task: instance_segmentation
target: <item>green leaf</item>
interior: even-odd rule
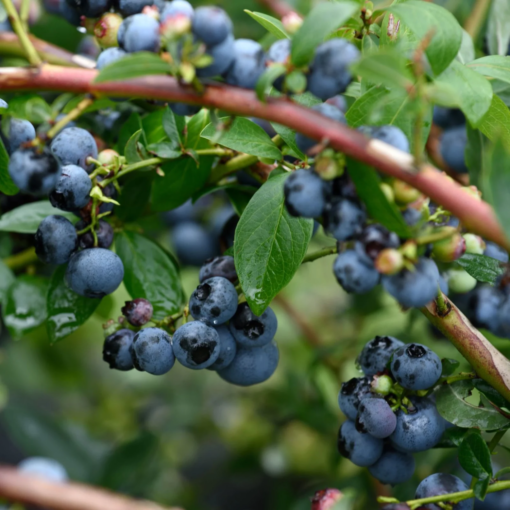
[[[277,134],[281,136],[286,145],[293,151],[298,158],[303,160],[307,157],[298,149],[295,139],[296,135],[296,131],[292,129],[282,125],[275,123],[271,123]]]
[[[288,284],[299,267],[306,252],[313,228],[313,220],[291,217],[284,206],[283,186],[288,174],[283,173],[270,178],[254,195],[241,217],[236,229],[234,247],[236,268],[242,288],[251,309],[257,315],[262,314],[276,294]]]
[[[436,446],[436,448],[447,448],[458,447],[467,433],[469,433],[471,429],[465,429],[457,427],[448,427],[445,431],[440,441]]]
[[[174,144],[167,142],[160,142],[158,143],[150,144],[147,148],[148,151],[155,154],[157,156],[166,159],[177,159],[183,155],[181,150],[176,150],[173,148]]]
[[[140,150],[139,141],[142,135],[143,131],[140,129],[133,134],[129,139],[126,145],[124,150],[124,154],[126,158],[128,164],[136,163],[141,161],[144,159],[143,155]]]
[[[476,126],[480,122],[491,106],[493,93],[490,83],[482,76],[470,67],[463,64],[455,59],[448,68],[436,79],[436,83],[444,84],[450,87],[455,91],[457,99],[457,105],[464,113],[472,125]]]
[[[488,490],[491,481],[490,477],[486,477],[477,480],[473,488],[474,493],[476,498],[483,501],[484,500]]]
[[[501,409],[505,409],[510,410],[510,403],[495,389],[487,383],[481,379],[476,379],[474,382],[476,389],[485,396],[488,400]]]
[[[144,116],[141,121],[143,131],[145,135],[146,143],[147,145],[161,142],[167,139],[167,136],[164,129],[163,124],[163,118],[165,110],[161,109],[153,112],[148,115]]]
[[[506,0],[492,0],[491,8],[488,19],[488,25],[486,35],[490,54],[502,55],[506,55],[508,51],[508,47],[510,40],[510,3]]]
[[[9,160],[9,156],[6,150],[3,142],[0,137],[0,192],[1,192],[7,195],[13,195],[18,194],[19,190],[12,180],[8,171]]]
[[[164,112],[163,117],[163,128],[169,140],[168,144],[169,143],[172,149],[176,149],[180,147],[182,143],[180,135],[180,131],[173,112],[167,107]]]
[[[255,90],[257,96],[260,101],[265,101],[265,97],[268,90],[278,78],[286,73],[286,67],[281,64],[273,64],[268,67],[259,78],[256,85]]]
[[[459,463],[466,472],[474,477],[481,479],[490,478],[492,475],[491,454],[485,441],[479,432],[472,431],[472,433],[468,434],[463,440],[460,445],[458,453]]]
[[[203,109],[193,116],[187,125],[186,149],[192,149],[196,150],[210,147],[210,144],[206,140],[201,138],[201,134],[205,127],[209,124],[210,120],[209,112],[207,109]]]
[[[432,69],[436,75],[441,74],[450,64],[457,55],[462,43],[462,28],[452,14],[444,8],[434,4],[417,0],[409,0],[409,1],[391,6],[388,11],[399,17],[401,21],[420,41],[433,31],[432,38],[425,51]]]
[[[487,165],[487,154],[489,142],[488,138],[479,130],[472,128],[468,123],[466,124],[467,142],[465,152],[465,158],[466,164],[469,170],[470,184],[475,186],[481,189],[484,181],[488,172]]]
[[[472,276],[472,277],[481,282],[488,283],[494,285],[499,277],[504,274],[505,270],[501,263],[495,259],[483,255],[466,253],[459,259],[456,262]]]
[[[224,189],[236,213],[241,217],[248,204],[256,191],[256,188],[246,189],[249,187],[243,186],[242,188],[238,187],[231,187]]]
[[[47,313],[47,320],[46,325],[49,338],[51,343],[61,340],[76,330],[90,318],[102,300],[83,297],[70,290],[65,283],[64,278],[67,267],[63,265],[56,268],[49,286],[46,303]]]
[[[0,259],[0,302],[5,304],[5,300],[7,293],[8,289],[15,280],[14,274],[10,268],[2,261]]]
[[[121,189],[121,194],[119,199],[120,205],[115,208],[115,214],[122,222],[132,222],[139,218],[147,207],[151,196],[152,183],[154,178],[153,174],[135,172],[131,177],[124,182]]]
[[[273,17],[263,13],[255,12],[245,9],[244,12],[248,14],[252,18],[262,26],[269,32],[274,35],[276,39],[281,39],[290,38],[289,34],[285,30],[281,21]]]
[[[173,260],[160,246],[149,239],[135,232],[125,231],[116,236],[115,245],[117,254],[123,262],[125,271],[124,282],[127,290],[133,299],[144,298],[150,301],[154,309],[154,319],[159,320],[180,310],[183,294],[179,278],[178,270]]]
[[[291,60],[294,65],[298,67],[306,65],[313,57],[316,47],[325,40],[326,37],[343,24],[360,9],[360,5],[350,1],[340,1],[335,3],[331,2],[320,3],[314,7],[292,39]]]
[[[444,358],[441,360],[442,366],[442,376],[445,377],[452,375],[458,368],[460,364],[457,360],[453,359]]]
[[[5,304],[2,311],[4,321],[11,335],[15,338],[20,338],[25,334],[35,329],[43,323],[47,319],[46,306],[46,297],[48,286],[48,280],[44,278],[36,276],[22,275],[15,280],[6,293]]]
[[[463,29],[462,32],[462,39],[461,46],[458,53],[456,58],[459,62],[463,64],[467,64],[475,60],[475,50],[473,41],[470,35]]]
[[[467,67],[478,73],[491,79],[497,79],[510,84],[510,56],[486,56],[473,61],[468,64]]]
[[[300,71],[293,71],[285,77],[285,86],[288,91],[295,93],[301,93],[305,91],[307,84],[307,79],[304,73]]]
[[[72,213],[65,212],[55,208],[51,205],[49,201],[40,201],[20,206],[4,214],[0,218],[0,231],[34,234],[43,219],[50,215],[60,215],[65,217],[75,224],[79,219]]]
[[[440,387],[436,394],[436,405],[439,412],[443,418],[457,426],[464,428],[478,428],[481,430],[496,430],[509,425],[510,421],[500,414],[493,407],[480,407],[465,400],[471,395],[474,385],[472,380],[456,381],[451,384],[445,384]]]
[[[154,53],[148,52],[138,52],[124,57],[117,61],[110,64],[101,70],[93,82],[100,83],[111,81],[122,81],[137,77],[149,75],[155,75],[168,74],[170,71],[169,64]]]
[[[282,154],[278,148],[264,130],[252,121],[242,117],[237,117],[228,129],[223,133],[218,143],[223,146],[237,151],[242,152],[262,158],[266,158],[273,159],[278,161],[282,159]],[[211,123],[206,127],[202,133],[202,138],[211,139],[216,135],[215,126]],[[226,121],[228,118],[222,118],[221,121]]]
[[[396,233],[401,237],[406,238],[411,236],[411,230],[405,222],[400,212],[394,203],[390,203],[381,189],[380,182],[377,172],[370,167],[356,160],[348,159],[348,165],[349,173],[355,185],[359,197],[364,202],[368,212],[372,218],[383,224],[387,228]]]
[[[490,108],[481,120],[477,127],[488,139],[494,142],[500,140],[506,147],[510,149],[510,113],[509,109],[501,99],[496,95],[493,96]]]
[[[137,113],[133,112],[122,126],[120,129],[118,142],[117,143],[117,149],[120,154],[124,155],[125,147],[132,135],[137,131],[142,130],[142,143],[147,144],[140,115]]]
[[[17,96],[9,100],[9,107],[7,112],[9,116],[28,120],[33,123],[38,124],[49,121],[52,117],[52,112],[51,108],[39,94],[30,93]]]

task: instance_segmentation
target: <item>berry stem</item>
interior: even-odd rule
[[[324,257],[338,253],[338,249],[336,245],[334,246],[326,247],[308,254],[304,257],[302,263],[311,262],[321,258]]]
[[[47,133],[48,140],[54,137],[66,126],[72,121],[78,118],[89,107],[94,103],[94,99],[90,97],[86,97],[81,101],[66,115],[51,128]]]
[[[2,2],[14,31],[17,35],[26,57],[30,64],[34,66],[41,66],[42,61],[34,46],[29,38],[16,9],[13,4],[12,0],[2,0]]]
[[[488,445],[489,451],[492,453],[498,445],[503,436],[507,433],[507,429],[497,431],[491,439]]]
[[[14,255],[12,255],[3,259],[3,263],[12,270],[16,270],[21,269],[29,265],[38,261],[38,258],[35,251],[34,246],[25,250]]]
[[[442,383],[451,384],[458,381],[474,379],[478,377],[478,375],[474,373],[461,373],[447,377],[441,381]]]

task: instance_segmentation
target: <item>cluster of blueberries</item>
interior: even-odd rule
[[[411,479],[415,469],[415,462],[412,454],[430,449],[437,445],[444,433],[447,422],[439,415],[434,402],[429,396],[421,396],[425,390],[431,390],[438,382],[442,373],[442,364],[437,354],[421,344],[406,344],[393,337],[376,337],[365,345],[357,360],[365,376],[344,382],[339,395],[339,407],[348,419],[339,429],[338,448],[341,454],[356,465],[368,468],[371,474],[382,483],[395,485]]]
[[[146,299],[137,299],[127,303],[122,311],[127,321],[135,330],[124,327],[107,336],[104,345],[103,358],[112,368],[124,371],[134,368],[155,375],[167,373],[173,366],[176,358],[184,367],[196,370],[207,368],[216,371],[225,381],[242,386],[250,386],[267,380],[275,371],[279,360],[279,352],[274,339],[277,328],[277,318],[271,308],[267,308],[261,316],[255,316],[246,302],[239,302],[236,287],[237,275],[232,256],[221,256],[208,261],[200,269],[199,284],[189,300],[189,314],[196,320],[185,323],[178,327],[172,337],[164,330],[158,327],[139,328],[149,322],[152,316],[152,306]]]

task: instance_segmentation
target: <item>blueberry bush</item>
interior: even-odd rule
[[[2,0],[0,11],[0,299],[3,330],[0,339],[0,462],[18,465],[18,471],[60,483],[75,480],[186,509],[397,510],[489,510],[510,508],[510,443],[505,435],[510,426],[510,53],[510,9],[507,0],[373,0],[222,2],[220,6],[182,0],[43,0]],[[12,505],[0,489],[0,502]]]

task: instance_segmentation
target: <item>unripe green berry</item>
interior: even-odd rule
[[[176,15],[168,17],[165,20],[160,26],[160,33],[164,39],[169,41],[176,40],[180,38],[191,31],[191,21],[188,17],[183,14],[176,14]]]
[[[421,195],[420,191],[401,180],[396,179],[392,182],[392,186],[396,202],[403,204],[408,204],[413,202],[419,199]]]
[[[380,187],[389,202],[392,203],[395,201],[395,197],[394,192],[392,188],[389,184],[383,182],[383,183],[380,184]]]
[[[120,15],[113,13],[105,13],[102,17],[98,19],[94,26],[94,34],[98,43],[101,47],[106,48],[118,46],[117,35],[118,30],[123,20]]]
[[[437,241],[433,244],[432,254],[435,259],[441,262],[453,262],[462,256],[466,250],[466,243],[462,235],[454,228],[450,227],[452,230],[452,235],[448,238]]]
[[[381,251],[377,257],[375,262],[375,266],[379,273],[387,275],[392,275],[397,273],[403,268],[404,264],[404,258],[401,252],[395,249],[388,248]]]
[[[98,160],[102,165],[107,166],[113,164],[116,160],[116,158],[120,156],[119,155],[115,150],[111,149],[105,149],[98,154]]]
[[[468,234],[463,235],[464,239],[466,243],[466,253],[476,254],[481,255],[485,252],[486,244],[481,237],[474,234]]]
[[[385,375],[377,376],[377,375],[373,377],[373,381],[371,382],[371,386],[374,392],[378,393],[382,395],[388,395],[391,391],[394,383],[392,379],[389,375]]]
[[[461,294],[466,293],[474,289],[477,283],[477,280],[467,273],[464,269],[459,268],[457,269],[452,269],[447,272],[446,275],[450,291]]]
[[[300,15],[295,12],[291,12],[282,17],[282,23],[286,32],[291,35],[295,34],[299,29],[303,23],[303,19]]]

